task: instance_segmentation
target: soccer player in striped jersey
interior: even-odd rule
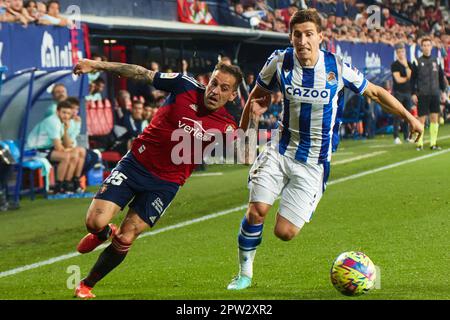
[[[323,39],[319,14],[315,9],[298,10],[291,18],[289,38],[292,46],[284,50],[277,50],[268,58],[257,79],[257,84],[253,90],[244,109],[242,122],[246,123],[254,104],[253,99],[268,96],[278,84],[284,96],[284,108],[282,122],[279,129],[277,142],[268,144],[250,169],[249,178],[250,197],[247,212],[241,224],[238,239],[240,271],[227,287],[231,290],[238,290],[250,287],[253,275],[253,263],[257,247],[261,243],[264,220],[276,199],[281,196],[274,232],[277,237],[285,241],[293,239],[304,225],[309,222],[325,189],[328,177],[332,150],[336,148],[339,141],[338,132],[343,109],[343,91],[345,87],[380,104],[384,110],[402,118],[409,124],[411,134],[417,134],[416,141],[422,135],[423,125],[408,112],[399,101],[382,88],[367,81],[358,70],[343,62],[342,58],[319,48]],[[249,127],[257,128],[253,118],[249,122]],[[262,109],[269,105],[261,105]]]

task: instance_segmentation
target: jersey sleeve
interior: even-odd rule
[[[156,72],[153,82],[153,86],[157,89],[175,94],[179,94],[183,92],[195,89],[205,89],[205,87],[193,78],[184,75],[180,73],[164,73]]]
[[[344,84],[344,86],[350,89],[357,94],[358,94],[362,95],[366,88],[367,88],[368,82],[360,71],[350,65],[346,63],[343,64],[342,72],[342,76]]]
[[[276,77],[277,69],[277,65],[281,56],[280,50],[275,50],[272,54],[268,59],[263,67],[260,72],[257,78],[257,84],[261,87],[269,91],[273,91],[277,83],[277,75]]]
[[[154,77],[152,86],[153,85],[156,89],[160,90],[173,93],[178,93],[183,86],[182,75],[181,73],[165,73],[157,72]]]

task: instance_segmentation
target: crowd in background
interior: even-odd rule
[[[66,26],[71,27],[72,23],[73,22],[68,19],[60,15],[60,3],[56,0],[50,0],[46,2],[41,1],[29,0],[25,1],[21,0],[0,0],[0,22],[16,22],[26,26],[30,24]]]
[[[379,23],[371,24],[370,16],[374,13],[369,11],[367,4],[354,0],[324,0],[278,1],[282,4],[277,8],[270,7],[265,0],[230,0],[230,10],[248,19],[252,27],[256,29],[286,33],[289,29],[289,19],[297,9],[314,8],[319,10],[322,20],[322,26],[326,42],[333,40],[363,43],[385,43],[393,46],[398,42],[413,42],[425,35],[432,36],[432,40],[435,46],[439,48],[448,45],[448,36],[450,29],[450,25],[440,7],[441,3],[437,0],[434,5],[425,5],[419,0],[399,1],[401,0],[380,1],[381,9]]]

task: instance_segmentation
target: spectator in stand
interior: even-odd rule
[[[150,70],[154,71],[155,72],[160,72],[160,68],[159,63],[155,61],[151,61],[150,64]]]
[[[275,9],[274,13],[275,15],[275,19],[284,23],[285,28],[286,32],[285,32],[286,34],[289,26],[289,17],[287,11],[287,9]],[[277,31],[276,29],[275,31]]]
[[[58,25],[58,21],[51,17],[47,14],[47,6],[45,3],[41,2],[37,2],[36,5],[37,14],[36,15],[38,19],[38,24],[43,25]]]
[[[80,106],[80,102],[78,98],[74,97],[68,97],[66,101],[70,103],[72,107],[73,114],[68,131],[68,133],[70,140],[67,141],[67,145],[64,147],[73,148],[77,152],[80,159],[84,159],[84,165],[82,170],[82,174],[85,174],[91,169],[99,162],[99,154],[93,150],[84,148],[78,144],[78,140],[81,132],[82,123],[82,119],[79,115]],[[80,192],[84,191],[78,181],[74,177],[74,189]]]
[[[267,6],[266,0],[255,0],[255,2],[254,6],[256,10],[268,11],[269,9],[268,4]]]
[[[123,129],[123,133],[116,129],[115,133],[117,137],[113,150],[118,151],[122,156],[130,149],[131,143],[139,134],[143,132],[145,122],[143,120],[143,104],[140,100],[136,100],[132,102],[132,107],[131,112],[126,113],[123,120]]]
[[[89,73],[88,75],[89,83],[90,83],[96,80],[100,77],[101,73],[102,72],[95,72],[93,73]],[[99,61],[103,61],[102,57],[98,54],[96,53],[92,53],[91,58],[92,60]]]
[[[273,130],[278,128],[278,119],[274,114],[270,114],[266,122],[266,129],[269,130]]]
[[[395,18],[391,15],[390,14],[390,10],[387,8],[383,8],[382,11],[381,22],[382,26],[386,29],[390,29],[397,23]]]
[[[58,83],[53,86],[51,93],[53,98],[53,102],[48,108],[44,116],[46,117],[54,115],[56,112],[58,103],[67,99],[68,96],[67,91],[65,85],[61,83]]]
[[[236,3],[234,6],[234,10],[236,14],[241,15],[243,15],[244,11],[244,8],[242,4],[240,3]]]
[[[144,128],[148,126],[151,122],[158,109],[155,107],[157,106],[147,103],[145,105],[144,103],[143,116],[143,122],[142,127]]]
[[[182,59],[181,64],[182,74],[186,76],[191,77],[193,78],[194,76],[192,73],[188,71],[189,67],[189,64],[186,59]]]
[[[89,95],[85,97],[86,102],[87,101],[94,101],[103,100],[103,98],[102,94],[104,90],[105,86],[105,81],[101,78],[100,77],[95,80],[89,84]]]
[[[248,72],[245,77],[245,85],[247,92],[251,92],[253,88],[255,85],[255,76],[253,72]]]
[[[28,137],[27,142],[27,148],[32,149],[37,149],[39,155],[49,160],[49,161],[58,163],[56,173],[56,183],[54,187],[54,193],[70,193],[80,191],[74,188],[74,181],[79,181],[84,163],[84,158],[80,159],[77,152],[74,149],[65,147],[63,143],[68,141],[68,130],[70,126],[70,121],[73,113],[71,104],[67,101],[58,102],[56,113],[51,116],[44,119],[33,128]]]
[[[33,0],[27,0],[29,1],[25,1],[23,6],[26,10],[28,14],[34,21],[38,21],[39,19],[39,15],[37,9],[37,2]]]
[[[276,91],[278,92],[272,93],[272,100],[271,104],[269,108],[269,113],[273,115],[278,119],[280,119],[283,108],[283,95],[281,91]]]
[[[5,0],[0,0],[0,22],[6,22],[6,15],[7,11],[5,2],[3,1]]]
[[[55,25],[72,27],[73,25],[72,21],[69,20],[65,18],[60,15],[60,4],[58,0],[51,0],[47,2],[47,13],[50,18],[48,19]]]
[[[288,32],[288,28],[287,30],[286,25],[284,21],[285,20],[279,19],[281,18],[276,18],[274,22],[274,26],[273,31],[282,33],[286,33]]]
[[[114,113],[114,123],[117,125],[122,125],[123,127],[123,120],[126,114],[128,114],[132,104],[130,93],[126,90],[121,90],[117,93],[116,100],[117,104],[116,105]]]
[[[327,18],[327,22],[325,31],[327,29],[331,29],[335,28],[336,18],[337,17],[333,14],[330,14]]]
[[[26,26],[30,23],[35,21],[28,13],[26,9],[24,8],[23,4],[23,0],[6,0],[5,3],[6,12],[6,16],[5,21],[8,22],[19,22],[25,26]]]

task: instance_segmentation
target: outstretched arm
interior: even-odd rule
[[[416,142],[418,141],[424,130],[423,126],[411,113],[407,111],[399,101],[383,88],[373,84],[369,82],[367,87],[363,94],[365,96],[371,99],[380,104],[384,111],[400,117],[409,123],[411,135],[411,138],[414,133],[417,133]]]
[[[129,78],[134,80],[143,81],[147,82],[151,84],[153,81],[156,72],[147,69],[141,66],[137,65],[112,62],[95,61],[95,60],[84,59],[79,61],[75,67],[73,72],[78,75],[86,73],[91,73],[101,71],[110,72],[115,74],[121,77]]]
[[[271,96],[270,92],[256,85],[249,96],[242,113],[240,124],[240,128],[242,128],[245,132],[249,128],[252,120],[251,112],[258,114],[260,116],[266,111],[270,105],[271,101]],[[258,99],[259,104],[252,106],[252,102],[256,100],[254,99]],[[259,116],[256,122],[253,127],[258,127]]]
[[[240,137],[236,142],[236,146],[244,149],[237,150],[238,158],[238,162],[246,164],[252,164],[256,158],[257,154],[258,126],[260,117],[269,107],[271,100],[271,96],[269,92],[262,89],[257,85],[253,90],[247,101],[243,111],[240,124],[240,128],[245,131],[244,141],[242,141]]]

